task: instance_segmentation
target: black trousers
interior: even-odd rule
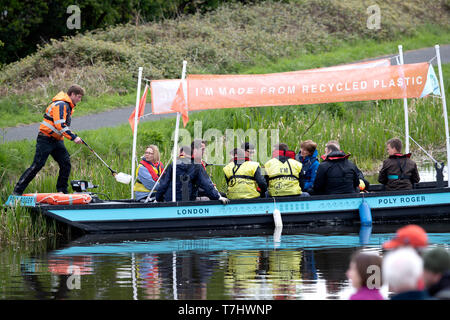
[[[51,155],[58,164],[60,169],[57,181],[57,191],[67,193],[68,181],[71,169],[70,156],[64,144],[63,140],[58,140],[42,135],[38,135],[36,142],[36,151],[32,165],[23,173],[14,189],[14,193],[23,194],[28,185],[45,164],[49,155]]]

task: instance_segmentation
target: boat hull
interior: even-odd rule
[[[283,225],[314,224],[360,224],[358,207],[364,199],[371,209],[373,224],[396,223],[410,223],[420,221],[450,221],[450,188],[431,188],[389,192],[377,192],[366,194],[355,194],[301,197],[289,197],[275,200],[271,198],[246,200],[235,200],[226,205],[216,201],[177,202],[173,203],[143,203],[128,201],[114,201],[84,205],[61,206],[41,205],[35,208],[45,215],[88,233],[131,232],[165,231],[175,229],[181,230],[204,229],[242,228],[265,227],[274,225],[273,212],[275,208],[280,209]]]

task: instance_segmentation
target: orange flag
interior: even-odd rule
[[[187,124],[189,120],[188,114],[188,110],[186,102],[183,91],[182,82],[180,82],[175,98],[172,104],[171,108],[173,111],[180,112],[182,116],[184,128]]]
[[[146,98],[148,90],[148,85],[146,84],[143,95],[142,96],[139,103],[138,110],[138,114],[137,121],[139,122],[140,117],[142,117],[144,113],[145,110]],[[132,130],[134,133],[134,127],[135,111],[134,109],[128,120],[130,124]]]

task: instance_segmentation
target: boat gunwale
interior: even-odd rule
[[[233,199],[226,205],[252,204],[294,202],[315,201],[340,199],[357,199],[378,197],[401,196],[411,196],[423,194],[444,193],[450,193],[450,188],[446,187],[440,188],[430,188],[390,191],[381,191],[366,193],[337,194],[327,195],[313,195],[306,197],[294,196],[290,197],[276,198],[271,197],[267,198],[241,199]],[[224,205],[218,200],[211,200],[187,201],[147,203],[127,200],[112,200],[107,202],[71,205],[60,205],[38,204],[34,207],[45,210],[50,209],[53,211],[66,210],[82,210],[103,209],[142,208],[177,207],[204,206],[211,206]],[[420,206],[419,205],[407,205],[404,207]],[[378,208],[372,208],[375,210]]]
[[[129,209],[188,208],[194,206],[201,206],[205,207],[212,206],[224,206],[221,202],[217,201],[203,201],[155,203],[141,203],[137,202],[119,203],[97,203],[90,205],[38,205],[32,209],[41,213],[50,218],[62,223],[81,230],[86,233],[123,233],[130,232],[135,233],[152,231],[161,232],[174,229],[183,230],[210,230],[220,228],[235,228],[244,229],[249,227],[258,228],[273,223],[272,211],[252,213],[236,214],[228,216],[193,216],[185,215],[178,217],[130,218],[107,220],[79,220],[73,221],[57,214],[66,210],[90,210]],[[378,224],[391,223],[392,221],[431,220],[450,221],[450,197],[439,203],[429,204],[417,202],[409,202],[404,205],[372,207],[373,223]],[[321,211],[303,211],[286,212],[283,219],[286,225],[327,223],[331,222],[359,224],[358,209],[347,209],[330,206],[331,210]],[[288,197],[275,199],[280,208],[285,203],[312,201],[356,199],[383,197],[421,196],[420,195],[450,193],[450,187],[391,191],[385,191],[366,193],[323,195],[317,195],[309,197]],[[233,200],[227,206],[251,204],[273,204],[274,198],[245,199]]]

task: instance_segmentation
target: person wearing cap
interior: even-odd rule
[[[424,263],[424,279],[425,287],[429,295],[437,299],[450,300],[450,254],[446,249],[439,247],[433,249],[426,251],[423,257]]]
[[[394,238],[388,241],[383,244],[383,249],[388,250],[399,249],[397,248],[408,246],[406,247],[411,247],[415,249],[420,252],[420,251],[428,246],[428,237],[426,232],[421,226],[411,224],[398,229]]]
[[[388,252],[383,259],[382,266],[382,270],[383,282],[387,284],[391,293],[390,300],[427,300],[431,298],[425,290],[422,290],[423,274],[423,263],[422,259],[413,247],[402,247],[395,250]]]

